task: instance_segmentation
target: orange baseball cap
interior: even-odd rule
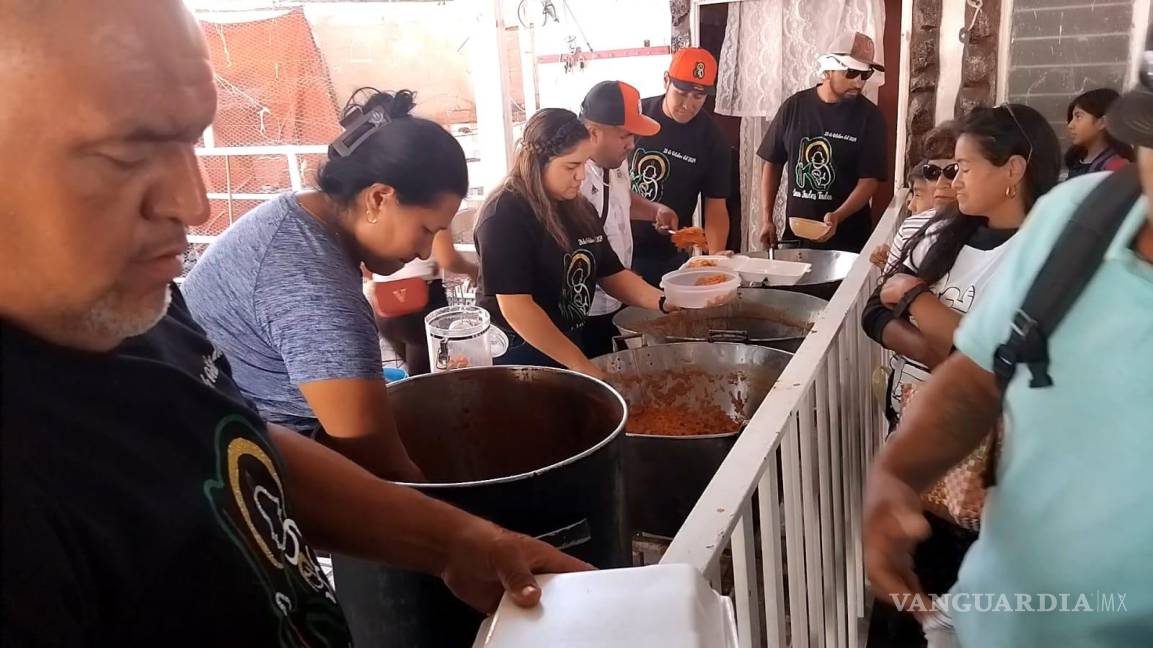
[[[634,135],[649,136],[657,134],[660,130],[660,124],[642,113],[640,93],[635,87],[620,81],[604,81],[597,84],[589,91],[581,105],[581,117],[592,122],[613,126],[621,126]]]
[[[699,48],[682,48],[674,54],[667,74],[674,86],[688,92],[702,92],[710,95],[715,94],[715,87],[718,71],[718,64],[715,58],[707,50]]]

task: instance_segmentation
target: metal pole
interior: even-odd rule
[[[486,192],[498,183],[508,170],[512,156],[512,134],[511,111],[508,88],[509,71],[507,51],[504,46],[505,27],[502,0],[489,0],[479,2],[478,31],[469,42],[471,65],[471,76],[473,83],[481,148],[481,185]]]

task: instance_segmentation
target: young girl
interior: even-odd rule
[[[478,302],[491,312],[494,323],[510,336],[510,350],[496,361],[501,364],[564,367],[598,377],[602,375],[576,345],[577,334],[585,323],[597,285],[624,304],[664,310],[664,295],[624,267],[610,246],[592,205],[579,194],[586,164],[594,149],[587,129],[574,113],[561,109],[543,109],[528,120],[513,167],[504,183],[485,199],[474,235],[481,268]]]
[[[1105,128],[1105,115],[1119,96],[1114,90],[1103,88],[1084,93],[1070,103],[1067,110],[1067,126],[1072,144],[1066,153],[1065,160],[1069,178],[1095,172],[1116,170],[1135,160],[1133,148],[1127,144],[1116,139]]]

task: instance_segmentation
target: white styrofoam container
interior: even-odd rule
[[[729,599],[716,593],[696,570],[688,565],[655,565],[644,567],[538,577],[542,590],[541,604],[535,609],[520,609],[506,595],[495,614],[482,625],[473,648],[688,648],[737,648],[736,622]]]
[[[700,268],[702,269],[679,270],[663,275],[661,286],[665,293],[668,303],[683,309],[700,309],[723,302],[734,295],[740,287],[741,280],[737,273],[719,268]],[[720,274],[726,277],[726,282],[698,287],[695,282],[703,276]]]
[[[712,269],[733,270],[734,266],[733,261],[731,256],[719,255],[703,255],[692,257],[679,268],[680,270],[701,269]],[[709,266],[693,267],[693,262],[708,261],[713,262],[714,266]]]
[[[767,280],[770,285],[779,285],[790,286],[795,284],[812,268],[810,263],[783,260],[754,258],[743,255],[736,255],[731,258],[731,269],[739,273],[742,280],[748,283],[761,283]]]

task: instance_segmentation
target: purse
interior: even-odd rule
[[[1003,424],[999,421],[995,429],[990,431],[980,445],[963,460],[952,468],[937,482],[922,494],[922,504],[928,512],[970,531],[979,531],[981,514],[990,480],[988,478],[992,467],[990,462],[1001,442]],[[907,406],[917,391],[911,384],[902,395],[903,410]]]
[[[429,294],[428,283],[423,277],[411,277],[381,282],[373,282],[374,300],[375,311],[378,316],[384,318],[390,318],[413,314],[422,311],[429,302]]]

